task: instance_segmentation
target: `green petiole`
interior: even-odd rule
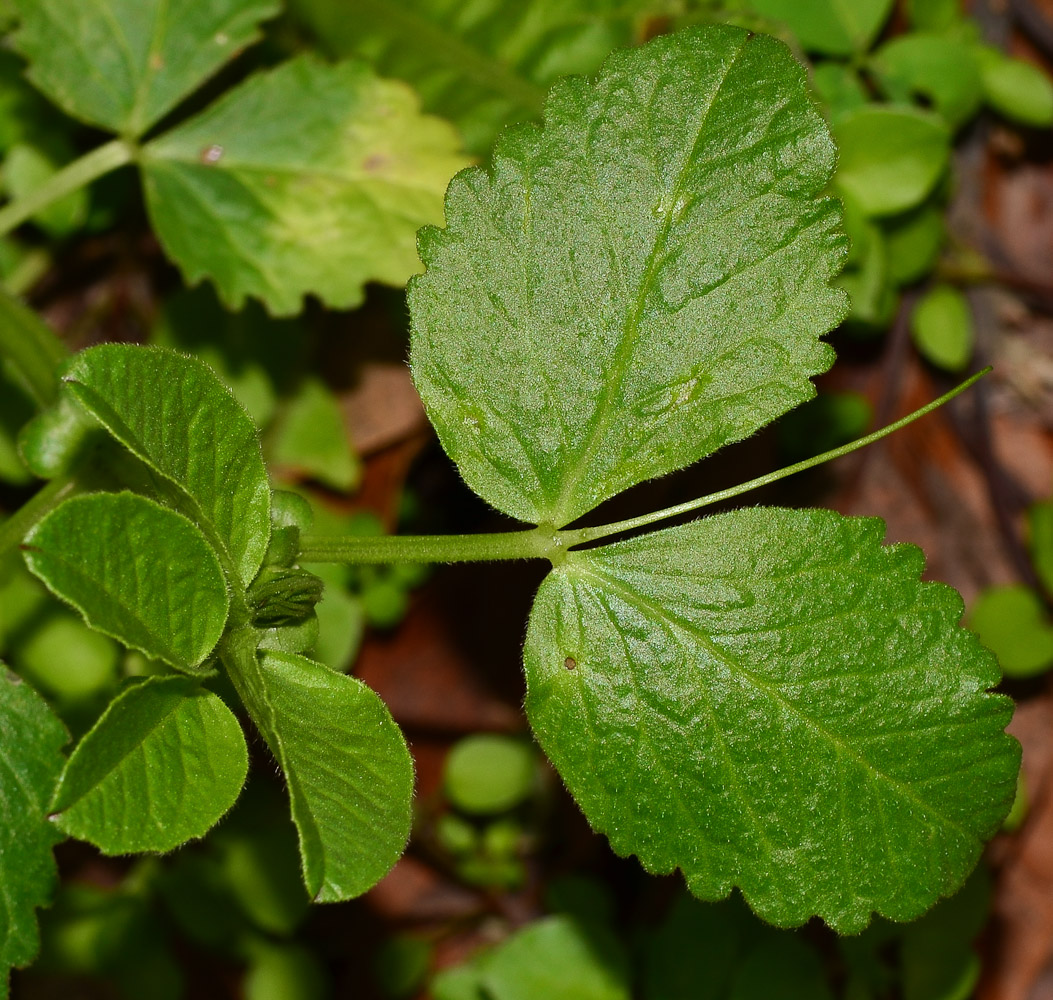
[[[0,236],[6,235],[37,212],[64,196],[85,186],[103,175],[131,162],[135,157],[136,151],[134,146],[122,139],[115,139],[90,151],[54,174],[42,185],[23,197],[9,203],[0,210]]]
[[[302,538],[299,560],[303,562],[334,562],[360,564],[396,563],[477,562],[546,558],[557,564],[571,547],[596,541],[661,522],[743,494],[849,454],[886,437],[932,412],[972,386],[993,369],[989,365],[946,393],[910,414],[857,440],[739,485],[647,514],[601,526],[561,531],[547,525],[520,531],[471,535],[332,537],[306,535]]]

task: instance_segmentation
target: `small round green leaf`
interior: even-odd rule
[[[1043,673],[1053,665],[1053,624],[1038,594],[1023,584],[988,588],[973,604],[968,623],[984,644],[996,654],[1005,674],[1012,677],[1029,677]]]
[[[984,93],[988,102],[994,109],[1012,120],[1028,126],[1043,128],[1053,125],[1053,83],[1045,73],[1033,64],[1009,57],[993,47],[983,46],[977,49]]]
[[[460,740],[452,749],[446,761],[444,775],[446,792],[451,802],[464,812],[480,814],[498,813],[512,808],[522,802],[530,793],[535,779],[535,758],[531,748],[520,740],[498,734],[479,734]]]
[[[72,753],[51,804],[57,826],[69,835],[94,843],[106,855],[150,851],[163,853],[204,834],[232,807],[244,783],[248,767],[247,749],[239,723],[223,701],[188,677],[157,677],[132,685],[119,694]]]
[[[941,368],[953,372],[960,372],[967,366],[972,355],[975,334],[970,306],[963,294],[952,286],[940,285],[931,290],[916,304],[911,316],[911,333],[916,347],[927,360]]]
[[[869,106],[846,114],[835,122],[833,128],[840,154],[835,184],[854,199],[868,216],[882,216],[903,212],[920,204],[936,185],[948,166],[950,150],[950,131],[936,116],[919,110],[881,106]]]
[[[811,81],[823,104],[828,108],[831,119],[835,119],[845,113],[866,105],[869,101],[868,93],[856,69],[839,61],[831,60],[814,65],[811,72]]]
[[[544,996],[569,1000],[629,1000],[631,993],[625,951],[607,930],[600,926],[586,926],[567,916],[551,916],[534,922],[514,934],[490,952],[485,952],[472,963],[478,985],[475,992],[456,993],[446,984],[436,995],[452,997],[485,996],[494,1000],[535,1000]]]
[[[75,607],[92,627],[153,658],[162,659],[181,670],[197,670],[221,638],[229,608],[227,588],[217,556],[197,528],[181,515],[139,495],[101,493],[75,497],[62,503],[39,522],[25,539],[25,563],[55,594]]]
[[[286,403],[268,437],[268,462],[300,475],[308,476],[336,490],[347,492],[357,484],[361,473],[359,461],[353,451],[338,400],[330,389],[319,379],[312,377],[305,380]]]
[[[299,838],[304,880],[310,895],[318,902],[342,901],[361,894],[386,874],[403,850],[410,830],[413,765],[402,733],[379,697],[363,683],[299,655],[268,650],[255,660],[255,651],[243,651],[256,662],[231,661],[231,677],[284,772]]]
[[[270,528],[270,488],[254,422],[205,363],[164,348],[107,343],[81,352],[72,359],[63,376],[65,391],[132,453],[183,492],[187,510],[243,586],[253,579],[266,551]]]
[[[867,50],[889,16],[894,0],[751,0],[749,7],[757,13],[784,22],[807,50],[829,55],[849,55]]]
[[[935,34],[916,33],[899,36],[882,46],[874,55],[872,65],[883,88],[894,99],[908,99],[919,96],[927,99],[952,128],[959,127],[976,114],[983,100],[983,87],[980,65],[975,56],[975,48],[966,41]]]
[[[606,833],[618,854],[636,853],[647,870],[664,874],[680,868],[690,890],[703,899],[723,898],[736,884],[759,916],[780,926],[796,925],[816,914],[842,933],[859,932],[875,910],[895,920],[911,920],[962,884],[1013,803],[1020,747],[1003,732],[1013,710],[1009,700],[987,692],[1001,677],[994,657],[960,624],[961,600],[949,587],[918,581],[923,562],[917,548],[881,545],[885,525],[875,519],[845,518],[831,511],[752,508],[707,518],[611,545],[570,552],[541,585],[531,616],[525,651],[527,712],[540,742],[595,828]]]
[[[896,286],[908,285],[927,275],[936,264],[946,238],[945,212],[941,206],[930,200],[911,212],[881,220],[888,263],[888,279]]]

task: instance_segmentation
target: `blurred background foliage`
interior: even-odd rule
[[[431,194],[363,216],[343,187],[331,196],[347,210],[335,238],[362,251],[346,274],[306,259],[262,293],[245,276],[270,254],[265,242],[186,248],[178,231],[180,211],[127,168],[49,204],[0,241],[0,281],[38,306],[74,349],[102,340],[164,344],[196,355],[214,367],[259,426],[274,484],[310,498],[321,533],[462,531],[492,525],[496,519],[462,487],[432,440],[405,367],[406,318],[402,287],[412,271],[412,231],[438,220],[441,188],[461,164],[485,161],[502,126],[539,117],[546,88],[561,74],[594,72],[610,51],[689,24],[728,21],[782,37],[808,65],[814,93],[841,147],[832,192],[843,201],[852,250],[841,283],[852,296],[852,314],[833,340],[847,362],[820,384],[820,394],[711,475],[802,459],[857,437],[891,417],[911,371],[940,391],[957,375],[1004,353],[977,291],[993,287],[1040,315],[1053,312],[1053,288],[1018,270],[983,215],[992,163],[1035,163],[1049,175],[1053,88],[1043,66],[1053,55],[1053,10],[1046,4],[907,0],[291,0],[263,35],[173,114],[178,122],[252,76],[308,52],[344,62],[356,100],[398,106],[402,164]],[[105,860],[81,843],[59,848],[62,889],[42,918],[43,952],[34,968],[14,974],[15,997],[245,997],[249,1000],[433,996],[438,1000],[655,1000],[785,998],[964,1000],[981,988],[981,958],[973,943],[990,924],[992,879],[983,866],[960,894],[909,927],[878,920],[861,937],[839,940],[818,924],[790,933],[763,926],[737,898],[718,905],[691,901],[672,879],[650,879],[616,858],[587,829],[524,731],[515,643],[495,641],[499,623],[523,619],[487,591],[529,593],[531,570],[493,570],[473,587],[462,572],[413,567],[317,567],[325,583],[315,658],[377,686],[410,736],[419,767],[417,816],[409,856],[362,902],[311,910],[299,879],[294,833],[275,782],[260,768],[234,812],[205,840],[162,858]],[[967,592],[967,622],[999,656],[1012,693],[1024,699],[1043,692],[1053,657],[1053,480],[1040,492],[1000,487],[982,436],[961,435],[989,484],[992,529],[1012,571],[974,585],[939,571]],[[11,558],[0,564],[0,657],[47,697],[75,736],[87,730],[124,679],[166,669],[88,628]],[[25,79],[23,62],[9,43],[0,49],[0,190],[13,201],[32,193],[101,138],[97,129],[64,114]],[[0,364],[0,510],[10,513],[32,494],[34,479],[18,457],[16,435],[35,410],[21,382]],[[864,479],[861,465],[812,475],[771,496],[787,503],[845,501]],[[1024,360],[1048,371],[1028,419],[1045,435],[1053,425],[1050,355]],[[1010,828],[1026,824],[1030,794],[1025,776]],[[15,4],[0,2],[0,29],[16,27]],[[319,205],[298,224],[320,225]]]

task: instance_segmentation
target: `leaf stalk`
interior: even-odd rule
[[[0,522],[0,560],[6,557],[8,553],[18,547],[29,532],[42,518],[66,499],[75,495],[84,489],[83,485],[73,474],[53,479],[44,486],[29,500],[6,519]]]
[[[478,562],[544,558],[558,565],[570,548],[649,526],[743,494],[849,454],[886,437],[932,412],[966,390],[992,370],[989,365],[946,393],[910,414],[857,440],[747,482],[673,506],[636,517],[600,526],[566,530],[543,525],[533,529],[499,533],[437,536],[302,536],[300,562],[333,562],[353,564]]]
[[[68,350],[51,328],[35,313],[5,291],[0,290],[0,356],[9,360],[20,375],[38,407],[43,408],[52,404],[57,398],[59,389],[58,368],[69,356]]]
[[[42,209],[65,196],[87,185],[96,179],[132,161],[136,154],[136,148],[125,139],[114,139],[80,157],[50,177],[44,184],[0,209],[0,236],[5,235]]]

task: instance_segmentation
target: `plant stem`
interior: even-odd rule
[[[647,526],[659,521],[669,519],[742,494],[841,457],[880,440],[940,407],[967,389],[992,370],[989,365],[943,395],[901,419],[857,440],[739,485],[652,513],[602,526],[563,532],[568,546],[578,545]]]
[[[135,155],[135,148],[125,140],[114,139],[77,159],[50,177],[45,183],[28,194],[10,203],[0,210],[0,236],[5,235],[43,208],[66,195],[83,187],[99,177],[132,161]]]
[[[81,491],[83,487],[73,475],[59,477],[49,482],[21,507],[5,520],[0,523],[0,559],[19,546],[32,527],[61,502],[71,496]]]
[[[558,531],[550,526],[512,532],[445,536],[302,536],[299,558],[300,562],[334,562],[352,564],[477,562],[537,558],[547,558],[557,565],[571,547],[651,525],[745,493],[843,456],[878,441],[933,411],[970,387],[992,369],[988,367],[967,379],[955,388],[905,417],[855,441],[742,484],[671,507],[637,517],[597,527]]]
[[[564,547],[562,534],[551,528],[539,527],[533,529],[510,532],[461,535],[411,536],[349,536],[331,537],[307,535],[302,537],[299,562],[335,562],[352,564],[461,562],[496,561],[535,558],[551,558]]]
[[[54,402],[57,397],[59,387],[57,370],[70,353],[54,332],[37,314],[4,291],[0,290],[0,356],[9,359],[20,374],[38,406],[42,408]]]

